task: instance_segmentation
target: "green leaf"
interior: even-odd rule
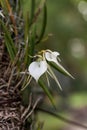
[[[35,42],[36,38],[35,40],[36,36],[36,25],[37,24],[33,25],[32,30],[32,35],[30,39],[30,48],[31,46],[30,51],[30,55],[33,56],[34,55],[35,47]]]
[[[58,65],[53,62],[48,62],[50,65],[58,71],[65,75],[70,77],[74,79],[74,77],[61,65],[58,61]]]
[[[47,85],[46,87],[44,82],[43,84],[43,81],[39,79],[38,82],[38,83],[44,91],[48,97],[55,109],[55,104],[52,96],[50,92],[47,87]]]
[[[25,43],[25,47],[24,45],[25,49],[24,47],[25,51],[24,49],[25,55],[25,59],[24,61],[25,65],[25,69],[27,64],[28,66],[27,62],[28,64],[29,59],[29,55],[28,55],[30,47],[29,49],[29,15],[27,10],[26,13],[25,12],[23,19],[24,17],[24,35],[25,39],[24,37]]]
[[[33,56],[34,55],[35,43],[36,29],[36,25],[33,25],[32,28],[32,35],[28,34],[28,38],[29,38],[27,43],[26,41],[25,50],[25,65],[29,66],[29,64],[30,64],[32,60],[31,57],[28,56]]]
[[[39,107],[35,110],[38,110],[45,113],[50,115],[66,123],[77,126],[86,130],[87,128],[87,126],[86,126],[75,121],[74,121],[62,116],[62,115],[59,114],[44,108]]]
[[[12,61],[14,61],[14,59],[16,55],[16,48],[14,44],[10,34],[7,28],[3,22],[4,21],[0,20],[0,23],[3,29],[4,33],[5,40],[5,44],[7,48],[9,54]]]
[[[36,22],[37,20],[39,15],[40,15],[41,12],[44,7],[44,6],[46,2],[46,0],[41,0],[38,8],[37,9],[36,14],[35,12],[34,17],[31,24],[37,23]]]
[[[6,4],[6,1],[4,0],[0,0],[0,5],[3,9],[5,12],[5,13],[9,13],[8,12]]]
[[[45,3],[44,7],[43,18],[42,26],[39,38],[37,42],[37,43],[41,43],[40,42],[42,39],[44,35],[46,29],[47,19],[47,8]]]
[[[31,0],[31,9],[30,13],[31,11],[30,16],[30,26],[34,17],[35,7],[35,2],[36,4],[35,0]]]
[[[12,47],[10,46],[8,37],[5,35],[4,39],[5,37],[5,44],[9,53],[11,60],[13,61],[15,57]]]

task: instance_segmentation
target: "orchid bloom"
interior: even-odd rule
[[[40,58],[37,59],[37,61],[32,62],[29,66],[28,70],[30,75],[36,80],[37,83],[39,79],[44,73],[48,72],[48,73],[57,83],[59,87],[60,85],[54,73],[53,72],[52,70],[51,72],[50,66],[48,64],[52,62],[56,64],[59,68],[60,70],[61,68],[61,72],[63,72],[67,75],[71,77],[72,77],[62,66],[59,62],[60,60],[58,56],[60,55],[59,52],[48,50],[43,51],[39,52],[43,55],[36,55]]]
[[[57,65],[58,63],[57,58],[59,55],[59,53],[54,51],[55,52],[53,52],[49,50],[45,50],[47,51],[42,51],[43,53],[43,58],[41,55],[41,60],[39,57],[39,61],[35,61],[31,63],[28,69],[30,75],[38,82],[39,78],[46,72],[48,68],[48,64],[47,61],[50,61],[48,62],[52,61],[56,63]]]

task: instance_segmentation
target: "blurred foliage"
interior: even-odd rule
[[[61,55],[61,59],[63,56],[63,64],[65,64],[69,71],[75,78],[75,80],[71,81],[69,85],[70,85],[70,89],[73,90],[77,91],[79,90],[83,91],[86,89],[87,79],[86,80],[87,74],[87,59],[86,61],[87,53],[87,1],[77,0],[55,0],[55,2],[51,0],[48,0],[48,21],[46,33],[50,35],[52,32],[52,36],[48,38],[47,42],[43,44],[44,48],[50,48],[59,51]],[[64,89],[67,85],[67,83],[65,87],[64,85]],[[42,47],[41,45],[40,47]],[[65,81],[66,79],[63,81]]]
[[[68,109],[66,108],[76,108],[78,109],[82,107],[87,106],[86,100],[87,98],[87,73],[87,0],[55,0],[55,3],[53,0],[49,0],[47,1],[48,9],[48,16],[47,23],[46,36],[49,35],[47,41],[44,43],[43,44],[44,48],[48,48],[53,49],[59,51],[61,55],[60,55],[62,60],[62,64],[64,64],[69,72],[75,77],[75,80],[69,79],[61,75],[60,75],[59,80],[61,83],[62,88],[63,86],[63,90],[64,91],[60,92],[59,96],[55,97],[58,109],[59,110],[67,111],[66,115],[67,115],[68,118]],[[56,122],[52,117],[52,119],[47,116],[43,117],[40,115],[40,120],[41,118],[44,122],[45,126],[44,125],[44,130],[47,129],[47,130],[52,128],[53,129],[60,129],[60,126],[56,124],[60,124],[62,123],[58,123],[58,119]],[[55,88],[56,84],[52,82],[54,88]],[[41,48],[42,48],[42,46],[38,46]],[[50,126],[47,124],[52,124]],[[51,123],[51,121],[55,123]],[[59,77],[59,72],[58,75]]]

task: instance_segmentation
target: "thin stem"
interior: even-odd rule
[[[60,120],[66,123],[80,127],[87,130],[87,126],[84,125],[72,120],[66,118],[58,114],[43,108],[38,108],[40,107],[36,108],[36,110],[46,113],[54,117],[55,117]]]

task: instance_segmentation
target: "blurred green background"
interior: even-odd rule
[[[44,48],[50,48],[51,50],[55,50],[59,52],[60,54],[61,62],[64,66],[75,78],[75,80],[70,79],[66,78],[65,77],[60,75],[60,82],[62,82],[64,89],[66,89],[68,88],[70,92],[86,92],[87,88],[87,48],[87,3],[86,1],[76,0],[59,0],[51,1],[53,0],[49,0],[47,1],[48,13],[48,20],[46,34],[53,35],[49,37],[49,38],[43,45]]]
[[[63,89],[63,90],[61,93],[59,89],[58,95],[56,98],[56,99],[58,110],[62,110],[63,113],[65,111],[65,117],[68,117],[68,114],[70,114],[69,118],[71,117],[74,121],[73,116],[77,115],[75,111],[74,114],[71,114],[73,110],[77,110],[77,114],[79,115],[83,112],[82,109],[84,110],[84,113],[87,113],[86,109],[85,111],[85,107],[87,104],[87,56],[87,1],[81,0],[58,0],[52,1],[54,0],[48,0],[47,2],[48,16],[47,27],[45,36],[47,34],[49,34],[49,37],[47,41],[40,46],[40,48],[44,48],[45,49],[49,48],[49,49],[58,51],[60,54],[61,62],[64,67],[75,77],[75,80],[73,80],[62,75],[57,73],[60,83]],[[44,130],[60,130],[60,127],[64,125],[64,122],[62,125],[60,121],[53,118],[49,116],[40,114],[40,118],[43,122],[44,120]],[[67,130],[72,130],[72,128],[68,128],[67,126]],[[52,83],[53,86],[57,85],[53,83]],[[76,128],[73,128],[73,130],[76,130]],[[80,122],[78,118],[76,119]],[[65,128],[62,130],[66,130]],[[83,122],[82,122],[83,124],[85,123]]]
[[[62,74],[55,72],[58,77],[63,90],[62,93],[60,90],[56,91],[56,84],[52,81],[51,84],[55,91],[55,95],[56,105],[59,111],[60,114],[61,112],[63,116],[68,117],[71,119],[75,120],[75,117],[77,113],[76,122],[77,120],[80,122],[84,124],[85,123],[79,119],[83,116],[82,120],[84,119],[85,115],[87,112],[86,106],[87,106],[87,60],[87,1],[85,0],[47,0],[47,11],[48,9],[47,25],[46,32],[44,37],[46,38],[48,35],[48,39],[42,44],[38,45],[39,50],[40,49],[49,49],[57,51],[60,53],[61,64],[76,78],[74,80],[64,76]],[[73,127],[73,129],[67,126],[61,121],[44,114],[40,113],[39,116],[39,120],[43,121],[44,125],[43,130],[75,130],[77,129]],[[87,114],[86,116],[86,122],[87,120]],[[47,103],[48,105],[48,101],[46,101]],[[82,129],[81,129],[79,130],[84,130]]]

